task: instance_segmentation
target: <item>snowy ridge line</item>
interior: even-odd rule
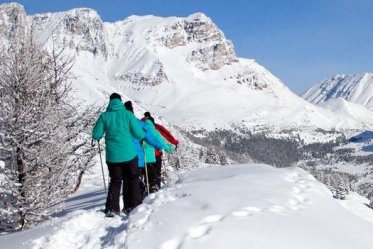
[[[371,111],[373,110],[373,73],[363,73],[365,74],[336,75],[317,84],[312,87],[305,92],[301,97],[312,103],[319,105],[327,105],[329,102],[339,98],[343,99],[349,103],[353,103],[364,106]]]

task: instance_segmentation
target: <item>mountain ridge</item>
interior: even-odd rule
[[[372,111],[373,109],[373,73],[366,72],[361,74],[343,74],[335,75],[330,78],[320,82],[316,84],[312,87],[302,94],[302,97],[308,101],[315,104],[320,104],[327,101],[331,99],[335,99],[341,97],[350,102],[362,105]]]
[[[111,91],[119,91],[128,98],[142,105],[146,109],[178,125],[188,129],[206,128],[211,130],[230,126],[243,125],[250,129],[256,126],[279,127],[283,129],[293,128],[301,130],[305,127],[309,129],[340,130],[372,126],[371,120],[358,120],[353,117],[336,114],[325,109],[313,106],[294,94],[279,79],[253,60],[236,57],[232,42],[226,39],[223,32],[204,13],[196,13],[184,18],[177,17],[133,16],[114,23],[103,22],[96,10],[85,8],[73,9],[68,11],[27,16],[21,4],[9,5],[0,5],[2,10],[12,8],[18,9],[19,15],[27,17],[28,25],[36,27],[35,35],[46,47],[50,47],[55,43],[68,48],[69,54],[75,56],[76,60],[74,69],[77,79],[73,83],[79,93],[90,102],[104,99],[104,95]],[[4,21],[6,31],[10,24]],[[220,115],[214,115],[218,111]]]

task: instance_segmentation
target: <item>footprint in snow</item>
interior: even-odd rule
[[[298,200],[294,199],[289,199],[288,201],[288,205],[291,206],[296,206],[300,204]]]
[[[202,217],[201,223],[190,228],[188,232],[184,236],[184,238],[178,238],[178,237],[168,240],[161,244],[160,249],[179,249],[187,237],[194,238],[192,239],[197,239],[202,237],[206,235],[210,232],[212,228],[210,224],[219,222],[225,217],[221,215],[210,215],[203,218]]]
[[[182,241],[178,238],[173,238],[175,239],[171,239],[161,244],[160,249],[176,249],[180,248],[180,247],[182,243]]]
[[[298,186],[302,191],[306,190],[310,188],[310,186],[304,183],[299,183]]]
[[[254,213],[258,213],[263,211],[262,209],[258,207],[248,206],[249,207],[244,207],[243,209],[250,212]]]
[[[225,217],[221,215],[209,215],[211,216],[207,216],[202,219],[203,222],[206,223],[215,223],[220,221]]]
[[[298,211],[302,209],[303,209],[303,207],[299,201],[295,199],[289,199],[288,202],[288,208],[294,211]]]
[[[246,217],[252,215],[252,213],[246,210],[240,210],[232,212],[232,215],[236,217]]]
[[[300,203],[304,203],[308,202],[308,199],[302,195],[294,195],[294,198],[297,199],[298,202]]]
[[[278,205],[274,205],[270,207],[269,210],[269,211],[277,213],[284,213],[286,210],[286,208],[282,206]]]
[[[192,227],[189,231],[188,235],[193,238],[196,239],[197,239],[206,235],[211,229],[211,227],[209,225],[205,224],[201,225],[199,225],[195,227]]]
[[[293,193],[297,194],[301,194],[303,191],[301,188],[297,187],[293,187]]]
[[[288,173],[285,178],[286,181],[292,182],[296,182],[298,180],[299,174],[295,172],[293,173]]]
[[[129,216],[129,227],[130,229],[137,228],[144,228],[144,225],[147,223],[152,212],[152,210],[149,205],[143,204],[136,208],[135,212]]]
[[[239,210],[232,212],[232,215],[238,217],[247,217],[263,211],[261,208],[252,206],[246,206],[248,207],[244,207]]]

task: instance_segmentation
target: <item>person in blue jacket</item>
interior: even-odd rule
[[[133,136],[133,142],[137,152],[140,181],[140,189],[144,197],[146,194],[146,176],[144,166],[145,168],[145,157],[143,145],[143,141],[157,149],[162,150],[169,153],[173,151],[173,145],[166,143],[163,139],[159,139],[152,133],[151,128],[147,123],[139,119],[137,119],[141,128],[145,131],[145,135],[144,139],[140,140]],[[123,104],[127,110],[134,113],[133,107],[131,101],[128,101]],[[125,196],[122,197],[125,204],[127,201]],[[122,192],[125,192],[124,188]],[[125,186],[123,184],[123,189]],[[126,203],[124,206],[126,207]]]

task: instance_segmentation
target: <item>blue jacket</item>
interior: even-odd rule
[[[150,130],[150,129],[149,125],[144,122],[140,120],[138,120],[140,127],[145,131],[145,135],[144,139],[146,143],[151,145],[161,151],[164,147],[164,143],[163,143],[156,138]],[[144,160],[144,150],[140,141],[134,137],[133,138],[133,142],[136,149],[137,154],[138,158],[138,166],[139,168],[143,168],[145,163]]]
[[[149,128],[149,133],[150,133],[163,145],[161,146],[165,149],[166,153],[168,150],[171,151],[173,150],[172,146],[167,143],[166,142],[163,138],[161,134],[155,129],[155,126],[151,120],[147,119],[145,122]],[[156,162],[155,151],[155,147],[145,141],[144,146],[145,154],[147,163],[154,163]]]

